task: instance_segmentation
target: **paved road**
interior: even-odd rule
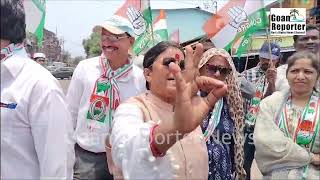
[[[262,176],[259,170],[258,169],[256,164],[254,160],[251,170],[251,177],[252,175],[251,179],[262,179]],[[60,83],[65,94],[66,93],[67,93],[68,88],[69,86],[70,80],[59,80]]]
[[[64,93],[66,94],[69,86],[70,80],[59,80],[60,83],[62,87]]]

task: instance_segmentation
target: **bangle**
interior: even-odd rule
[[[160,153],[157,147],[156,148],[155,139],[154,132],[155,128],[159,126],[158,124],[157,124],[153,126],[150,131],[149,142],[150,140],[150,148],[152,153],[154,157],[162,157],[166,154],[164,153]]]
[[[105,148],[109,149],[113,149],[112,148],[111,144],[109,147],[109,145],[105,145]]]
[[[112,149],[112,145],[110,144],[109,137],[106,137],[105,142],[105,147],[108,149]]]

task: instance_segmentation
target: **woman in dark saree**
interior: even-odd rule
[[[243,104],[237,72],[235,68],[229,53],[222,49],[212,48],[204,53],[200,62],[199,67],[201,75],[217,79],[225,82],[228,87],[228,95],[217,102],[214,108],[210,111],[205,119],[204,119],[202,127],[208,150],[209,164],[209,173],[208,180],[222,179],[226,180],[235,179],[244,179],[245,173],[243,167],[244,156],[243,151],[243,133],[244,121]],[[201,96],[206,96],[206,90],[201,90]]]

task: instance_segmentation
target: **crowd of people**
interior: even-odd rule
[[[320,65],[320,29],[315,26],[307,26],[306,35],[293,36],[296,53],[287,59],[286,64],[280,65],[282,56],[280,45],[266,41],[259,50],[259,62],[257,66],[241,73],[237,71],[229,53],[223,49],[217,48],[209,41],[201,41],[193,47],[189,46],[182,48],[179,44],[165,41],[158,43],[147,51],[144,56],[142,69],[136,65],[132,47],[135,41],[135,34],[129,22],[112,18],[94,27],[93,31],[100,34],[102,52],[100,56],[81,61],[75,70],[66,97],[62,91],[58,81],[43,67],[28,57],[23,44],[25,37],[25,13],[21,1],[1,0],[1,179],[191,179],[251,179],[251,166],[254,158],[264,179],[320,179],[320,173],[320,85],[319,81]],[[35,59],[40,62],[46,58],[39,54]]]

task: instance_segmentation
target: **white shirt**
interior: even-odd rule
[[[42,178],[65,179],[72,179],[73,175],[74,155],[74,143],[71,138],[73,133],[71,117],[64,100],[64,96],[58,81],[44,68],[29,58],[24,49],[22,49],[6,60],[1,62],[1,103],[17,103],[16,109],[10,109],[5,107],[1,107],[1,179],[38,179]]]
[[[171,159],[167,156],[159,157],[155,158],[152,154],[150,147],[149,136],[150,138],[150,130],[153,124],[143,121],[144,117],[141,109],[137,105],[126,103],[119,105],[116,111],[114,119],[114,123],[110,140],[112,145],[112,158],[116,166],[121,168],[123,175],[124,179],[174,179],[173,174],[173,168],[171,164]]]
[[[288,66],[289,65],[285,64],[280,66],[277,68],[277,76],[275,84],[276,91],[280,91],[285,92],[289,89],[289,85],[286,77],[286,71]]]
[[[71,113],[75,130],[75,135],[76,143],[81,147],[86,150],[97,153],[101,152],[105,152],[105,140],[108,134],[109,127],[105,126],[100,128],[88,129],[88,121],[86,117],[89,108],[90,102],[90,97],[94,88],[96,80],[102,75],[102,70],[99,63],[99,57],[95,57],[93,58],[84,60],[79,63],[75,70],[68,90],[67,97],[67,101],[69,109]],[[145,91],[145,79],[143,75],[143,71],[134,64],[131,72],[128,76],[121,79],[122,80],[117,82],[120,90],[120,98],[121,102],[122,102],[130,97],[135,96]]]

